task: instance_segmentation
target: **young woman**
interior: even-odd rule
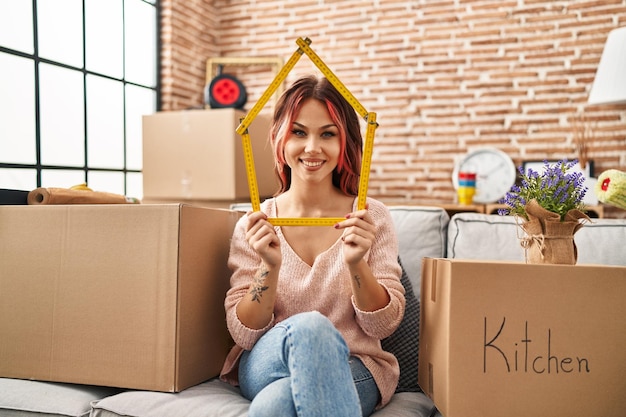
[[[308,76],[297,80],[281,97],[276,107],[270,137],[281,187],[275,197],[262,203],[261,211],[248,213],[239,220],[232,238],[229,265],[232,271],[231,286],[225,301],[228,327],[236,344],[224,364],[221,378],[240,386],[242,394],[251,401],[249,416],[368,416],[389,401],[397,385],[399,370],[396,358],[381,348],[380,340],[394,332],[403,317],[405,302],[398,256],[397,241],[388,209],[379,201],[368,198],[366,210],[355,209],[362,152],[362,138],[357,114],[327,79]],[[340,217],[345,219],[332,227],[272,226],[267,217]]]

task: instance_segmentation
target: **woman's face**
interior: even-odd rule
[[[319,183],[323,181],[332,181],[333,170],[337,167],[340,149],[340,142],[339,129],[332,120],[325,104],[315,99],[309,99],[304,101],[287,137],[284,150],[285,161],[291,169],[292,185],[297,181]]]

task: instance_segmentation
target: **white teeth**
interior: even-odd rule
[[[304,165],[310,167],[314,167],[321,166],[323,162],[321,161],[308,161],[304,160],[302,161]]]

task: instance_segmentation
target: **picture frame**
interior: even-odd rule
[[[594,164],[593,160],[587,160],[583,169],[579,161],[568,171],[571,172],[581,172],[585,179],[585,185],[588,189],[588,191],[585,195],[583,202],[588,206],[597,206],[598,202],[597,197],[593,191],[598,180],[594,176]],[[546,161],[544,160],[539,161],[535,160],[530,161],[524,161],[522,165],[525,173],[528,169],[532,169],[540,174],[543,172]],[[553,165],[561,160],[547,160],[548,164]],[[519,175],[518,177],[518,183],[519,181]]]
[[[581,165],[580,161],[575,164],[570,170],[573,172],[582,172],[585,178],[593,178],[594,174],[594,164],[593,160],[587,160],[584,169]],[[526,161],[523,161],[522,166],[525,173],[528,169],[532,169],[537,172],[541,174],[543,172],[546,160],[530,160]],[[547,164],[553,165],[561,160],[547,160]]]

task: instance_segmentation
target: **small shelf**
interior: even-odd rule
[[[604,218],[604,207],[600,205],[586,206],[587,214],[590,218]],[[508,208],[503,204],[486,204],[484,213],[489,214],[498,214],[498,209]]]
[[[432,206],[439,207],[443,208],[448,214],[451,218],[455,213],[466,212],[485,213],[485,205],[481,204],[473,204],[467,205],[455,203],[451,203],[449,204],[432,204]]]

